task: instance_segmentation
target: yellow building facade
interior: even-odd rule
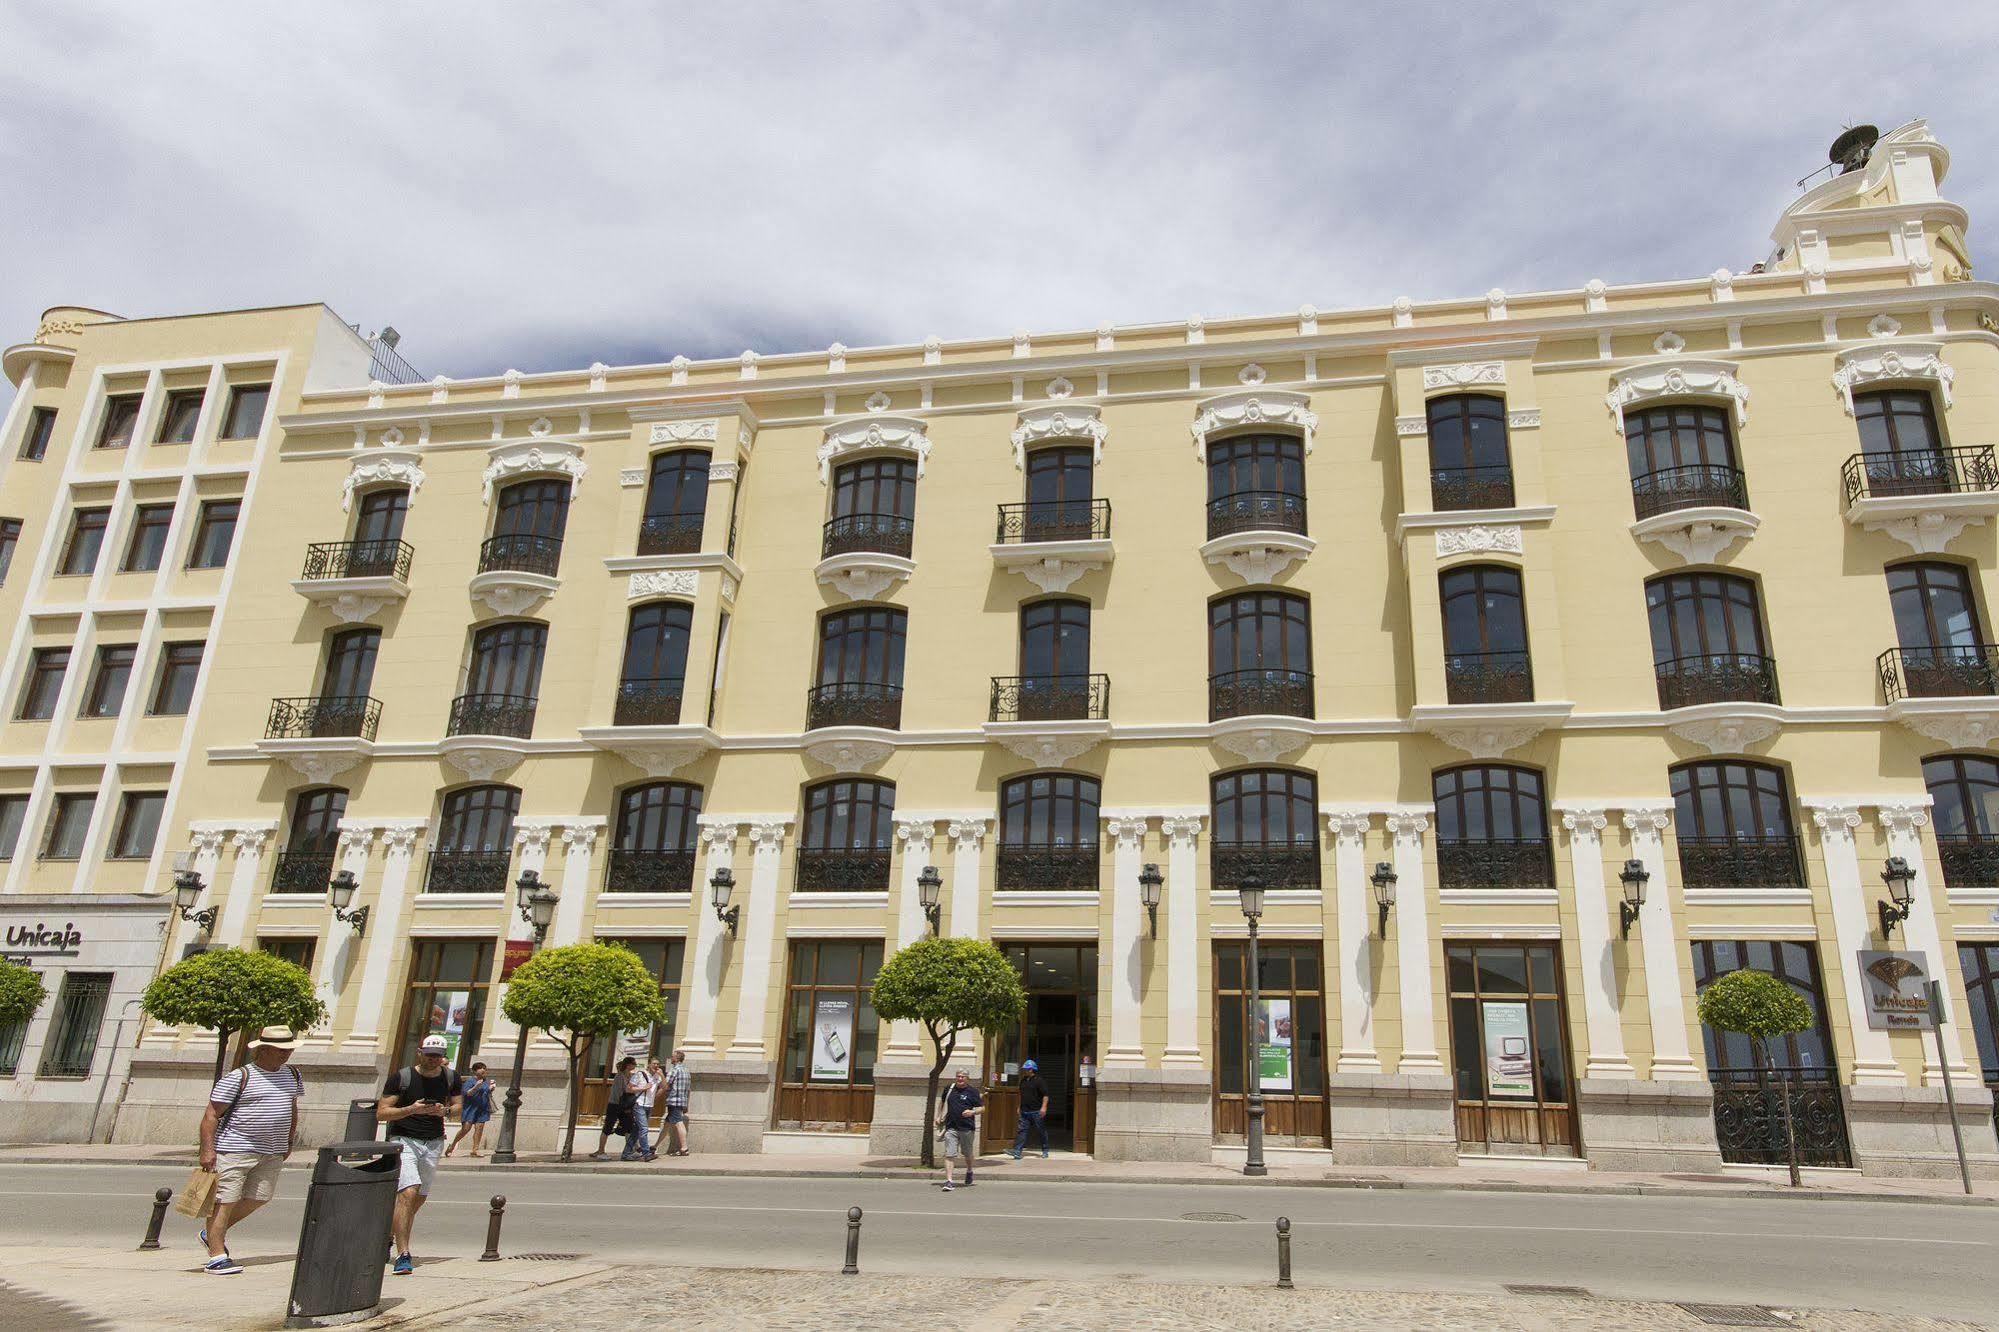
[[[912,1151],[930,1053],[867,1007],[882,955],[930,931],[989,939],[1017,962],[1031,995],[1021,1027],[960,1051],[991,1095],[1003,1146],[1022,1062],[1041,1064],[1058,1145],[1103,1157],[1202,1160],[1240,1155],[1254,1083],[1274,1160],[1427,1164],[1522,1154],[1612,1168],[1705,1168],[1781,1161],[1777,1086],[1797,1103],[1809,1162],[1878,1173],[1955,1172],[1942,1078],[1949,1072],[1974,1170],[1999,1173],[1989,1081],[1999,1079],[1999,658],[1986,628],[1999,526],[1999,290],[1972,278],[1943,149],[1919,121],[1887,134],[1785,210],[1766,263],[1691,280],[955,342],[404,384],[321,308],[139,322],[63,310],[6,360],[17,383],[0,504],[23,523],[0,603],[11,624],[0,776],[20,798],[2,908],[26,926],[99,894],[157,913],[152,962],[212,943],[282,951],[312,970],[333,1014],[300,1054],[319,1138],[434,1029],[505,1077],[517,1038],[498,1008],[508,968],[534,946],[516,884],[529,871],[556,894],[547,941],[622,940],[659,976],[671,1021],[625,1043],[689,1052],[698,1145],[713,1150]],[[213,1043],[132,1022],[81,1060],[83,998],[20,1032],[11,1095],[26,1102],[104,1097],[97,1136],[175,1141],[200,1101]],[[1776,972],[1809,998],[1816,1020],[1765,1062],[1694,1016],[1699,986],[1742,965]],[[528,1043],[523,1147],[552,1144],[565,1074],[552,1043]],[[241,507],[220,572],[184,567],[202,501],[227,491]],[[204,643],[183,718],[142,706],[179,634]],[[172,492],[156,570],[121,573],[145,507]],[[158,899],[183,851],[214,915],[186,921]],[[273,386],[256,436],[235,439],[224,402],[253,377]],[[90,576],[67,574],[83,507],[109,510]],[[130,686],[106,719],[101,648],[131,642]],[[1944,1057],[1911,1015],[1927,978],[1945,991]],[[129,442],[102,448],[109,411],[136,392]],[[1243,884],[1260,897],[1253,1004]],[[53,409],[46,457],[20,460],[42,408]],[[190,444],[170,439],[200,383]],[[607,1042],[583,1089],[600,1099]]]

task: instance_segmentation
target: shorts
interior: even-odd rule
[[[673,1105],[669,1104],[666,1108],[664,1122],[668,1124],[687,1123],[687,1107],[683,1105]]]
[[[478,1107],[466,1106],[461,1109],[461,1125],[481,1125],[489,1122],[493,1113],[489,1103]]]
[[[216,1168],[218,1177],[213,1200],[218,1204],[228,1204],[243,1201],[268,1202],[273,1198],[284,1156],[279,1154],[241,1153],[218,1154]]]
[[[974,1157],[976,1129],[957,1129],[945,1128],[943,1132],[943,1152],[946,1158],[961,1157],[969,1162]]]
[[[425,1197],[430,1192],[444,1146],[442,1139],[430,1140],[398,1137],[390,1140],[401,1144],[398,1192],[414,1187]]]

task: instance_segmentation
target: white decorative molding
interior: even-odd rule
[[[1413,325],[1413,300],[1406,296],[1398,296],[1391,304],[1391,326],[1397,328],[1406,328]]]
[[[872,728],[854,727],[839,727],[810,732],[804,750],[807,757],[840,773],[857,773],[890,757],[895,748],[893,733]]]
[[[935,838],[938,819],[932,816],[904,816],[898,815],[893,818],[894,837],[905,856],[928,856],[932,842]]]
[[[1017,470],[1024,469],[1024,457],[1028,447],[1048,440],[1067,439],[1089,440],[1093,448],[1093,462],[1101,465],[1108,429],[1101,419],[1101,409],[1093,405],[1064,403],[1060,405],[1027,407],[1018,413],[1016,426],[1011,434],[1014,464]]]
[[[1191,850],[1197,842],[1202,830],[1204,814],[1189,811],[1165,815],[1161,820],[1161,835],[1171,848],[1180,847]]]
[[[1979,478],[1967,467],[1966,484],[1978,484],[1982,479],[1984,488],[1935,493],[1893,494],[1879,497],[1863,494],[1850,501],[1846,513],[1848,522],[1868,531],[1882,531],[1919,554],[1942,553],[1968,526],[1980,525],[1999,511],[1999,489],[1992,488],[1992,478]]]
[[[387,448],[394,448],[402,445],[406,437],[400,427],[392,426],[382,432],[380,439],[381,446]]]
[[[1671,361],[1648,363],[1613,373],[1605,400],[1620,438],[1624,435],[1624,413],[1627,407],[1664,399],[1689,398],[1726,401],[1733,404],[1737,427],[1746,425],[1749,391],[1735,376],[1735,363],[1717,360],[1682,358]]]
[[[687,384],[691,360],[683,354],[677,354],[669,363],[671,385],[678,386]]]
[[[1585,300],[1585,312],[1590,313],[1602,312],[1607,309],[1607,283],[1599,278],[1591,278],[1585,283],[1583,289]]]
[[[1248,584],[1272,583],[1292,562],[1304,560],[1316,547],[1316,540],[1301,534],[1270,531],[1233,533],[1211,539],[1199,548],[1206,563],[1224,565]]]
[[[1477,759],[1496,759],[1534,739],[1546,727],[1542,724],[1526,723],[1507,725],[1492,723],[1474,723],[1461,726],[1438,726],[1431,731],[1439,740]]]
[[[1992,747],[1999,744],[1999,697],[1950,697],[1946,698],[1906,698],[1887,705],[1889,720],[1898,722],[1916,734],[1954,749]]]
[[[291,582],[294,590],[311,602],[324,606],[335,618],[345,623],[359,623],[370,619],[390,602],[406,599],[409,589],[404,580],[391,576],[373,576],[368,578],[302,579]]]
[[[512,570],[496,570],[475,575],[468,586],[472,598],[488,606],[494,614],[505,617],[527,614],[559,588],[559,579],[545,575]]]
[[[1263,715],[1233,718],[1211,724],[1210,730],[1213,744],[1250,762],[1275,762],[1307,745],[1313,736],[1309,723],[1302,720]]]
[[[1103,829],[1115,844],[1126,849],[1138,848],[1149,830],[1149,818],[1143,814],[1107,813],[1102,814]]]
[[[864,410],[872,414],[886,413],[892,404],[892,400],[889,394],[884,391],[878,390],[865,397],[863,404]]]
[[[1561,727],[1573,710],[1572,702],[1540,703],[1419,705],[1411,710],[1410,721],[1415,730],[1429,734],[1477,759],[1497,758],[1528,743],[1546,729]]]
[[[366,452],[355,457],[343,482],[341,505],[343,513],[350,510],[353,497],[357,490],[379,484],[399,484],[408,487],[412,502],[427,476],[420,464],[420,454],[414,450],[385,447]]]
[[[740,817],[710,815],[699,815],[697,821],[698,837],[708,858],[727,856],[733,851],[734,844],[741,834],[743,823]]]
[[[648,436],[648,445],[676,443],[714,442],[718,439],[719,419],[701,419],[697,420],[680,420],[655,422],[651,424]]]
[[[548,847],[556,832],[556,825],[546,822],[529,822],[517,819],[514,826],[514,844],[525,851],[538,852],[545,856]]]
[[[553,433],[553,421],[545,415],[537,417],[529,423],[528,434],[532,437],[538,439],[544,438]]]
[[[934,365],[941,364],[942,358],[942,339],[933,335],[926,338],[923,345],[923,365]]]
[[[1746,511],[1714,506],[1704,506],[1658,514],[1631,524],[1630,531],[1636,539],[1655,542],[1691,564],[1711,564],[1736,541],[1750,539],[1760,527],[1760,518]]]
[[[1746,753],[1749,747],[1767,741],[1782,728],[1782,711],[1771,705],[1748,703],[1719,703],[1674,710],[1666,714],[1671,719],[1667,727],[1674,735],[1705,748],[1711,753]]]
[[[619,473],[619,484],[621,488],[643,488],[648,482],[648,469],[644,467],[630,467],[621,469]]]
[[[739,587],[738,580],[726,573],[722,573],[720,580],[720,593],[723,600],[733,602],[736,597]]]
[[[953,851],[976,848],[987,835],[992,820],[985,817],[955,817],[947,820],[946,831],[953,845]]]
[[[1424,390],[1464,388],[1481,385],[1503,385],[1506,381],[1504,361],[1484,361],[1453,364],[1423,366],[1422,382]]]
[[[503,387],[502,392],[502,398],[518,398],[523,377],[523,372],[518,369],[508,369],[502,376]]]
[[[1318,331],[1318,308],[1314,305],[1308,303],[1300,306],[1298,313],[1298,334],[1302,337],[1315,336]]]
[[[1930,822],[1930,800],[1913,800],[1885,803],[1875,806],[1876,821],[1884,832],[1912,835]]]
[[[1086,573],[1109,566],[1113,559],[1113,545],[1107,538],[1075,541],[1045,541],[992,544],[989,549],[997,567],[1019,573],[1045,593],[1062,593]]]
[[[1875,316],[1866,326],[1868,334],[1872,337],[1879,339],[1893,338],[1901,333],[1901,322],[1884,313]]]
[[[1542,413],[1540,408],[1509,410],[1507,414],[1507,424],[1510,429],[1535,429],[1540,427],[1542,422]]]
[[[1853,389],[1874,382],[1928,381],[1934,385],[1944,408],[1953,406],[1954,368],[1942,360],[1942,343],[1910,341],[1891,344],[1863,344],[1837,353],[1832,382],[1849,416],[1854,414]]]
[[[1242,367],[1239,371],[1237,376],[1238,382],[1248,387],[1254,387],[1262,385],[1267,380],[1267,373],[1263,366],[1255,362],[1251,362]]]
[[[370,380],[368,387],[367,405],[370,410],[381,409],[386,403],[386,384],[379,380]]]
[[[384,823],[380,828],[381,842],[386,855],[410,855],[428,830],[428,824],[424,821],[410,820]]]
[[[828,349],[828,356],[827,373],[832,374],[844,373],[846,369],[846,355],[848,350],[844,344],[835,341]]]
[[[1472,524],[1467,526],[1438,528],[1435,533],[1436,554],[1439,559],[1465,554],[1492,553],[1522,554],[1524,550],[1523,529],[1517,525]]]
[[[751,349],[745,349],[738,358],[739,370],[739,378],[743,380],[755,380],[758,376],[759,353]]]
[[[697,742],[663,743],[644,743],[633,741],[607,747],[655,780],[670,777],[681,768],[697,760],[711,750],[712,746]]]
[[[1185,322],[1185,341],[1189,344],[1202,344],[1205,340],[1205,321],[1203,316],[1197,314],[1188,316]]]
[[[739,477],[740,464],[733,460],[711,460],[708,476],[711,482],[734,481]]]
[[[448,738],[441,745],[442,758],[446,763],[464,773],[471,781],[482,782],[490,781],[507,772],[519,764],[525,753],[523,749],[485,743],[455,744]]]
[[[1658,335],[1654,340],[1652,345],[1655,353],[1668,356],[1676,355],[1685,350],[1686,340],[1676,332],[1666,331]]]
[[[361,737],[329,737],[325,738],[267,739],[256,742],[259,754],[285,762],[309,782],[316,785],[327,783],[371,757],[374,751],[374,743]]]
[[[435,403],[443,403],[449,401],[449,393],[450,385],[454,382],[448,377],[441,374],[433,377],[430,383],[431,387],[430,402]]]
[[[1591,841],[1600,841],[1600,835],[1608,825],[1607,811],[1601,807],[1575,805],[1559,807],[1561,825],[1573,837]]]
[[[1207,440],[1220,431],[1256,425],[1272,425],[1292,427],[1301,430],[1305,451],[1310,454],[1319,417],[1311,409],[1308,394],[1289,391],[1257,388],[1236,391],[1205,399],[1197,404],[1195,419],[1190,428],[1198,458],[1204,463]]]
[[[490,450],[490,460],[482,475],[482,502],[490,506],[497,483],[516,476],[541,474],[569,476],[573,489],[578,488],[587,468],[580,445],[560,441],[542,440],[527,444],[509,444]]]
[[[609,368],[606,363],[599,361],[591,364],[588,369],[589,382],[587,391],[594,393],[600,393],[606,390]]]
[[[1031,338],[1029,333],[1023,330],[1015,332],[1012,336],[1012,356],[1017,359],[1031,356]]]
[[[1038,765],[1059,767],[1093,748],[1110,736],[1110,724],[1106,721],[1050,721],[1046,722],[988,722],[981,727],[986,736],[1020,757]]]
[[[846,455],[874,451],[895,451],[911,453],[916,457],[919,479],[923,476],[931,446],[926,433],[926,423],[918,418],[896,415],[876,415],[865,418],[838,422],[827,427],[816,455],[821,485],[829,484],[832,462]]]
[[[665,569],[656,571],[634,572],[628,575],[628,601],[653,596],[677,596],[694,597],[698,594],[699,571],[694,569]]]
[[[1734,274],[1726,267],[1715,270],[1710,276],[1710,299],[1715,302],[1729,301],[1734,299]]]
[[[587,743],[616,754],[654,778],[666,777],[717,747],[719,739],[709,727],[698,725],[674,725],[670,726],[618,726],[583,728],[578,734]]]
[[[1070,398],[1075,393],[1075,387],[1072,381],[1065,377],[1057,377],[1047,383],[1044,387],[1044,395],[1051,400],[1062,400]]]
[[[849,601],[870,601],[879,599],[898,581],[906,579],[914,572],[915,564],[912,559],[878,552],[850,552],[820,560],[815,571],[818,582],[829,586]]]
[[[1423,436],[1427,434],[1427,418],[1422,415],[1400,415],[1395,418],[1396,434],[1401,437]]]

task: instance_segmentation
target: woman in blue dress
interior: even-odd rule
[[[460,1128],[445,1152],[448,1157],[469,1132],[472,1136],[472,1147],[468,1154],[472,1158],[481,1157],[484,1128],[492,1115],[492,1101],[495,1085],[487,1073],[487,1067],[482,1061],[472,1064],[471,1077],[464,1080]]]

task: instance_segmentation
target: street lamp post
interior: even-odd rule
[[[939,871],[932,865],[924,865],[918,875],[919,901],[932,937],[936,937],[940,932],[941,910],[940,900],[942,883]]]
[[[1264,1107],[1261,1092],[1261,1045],[1257,1038],[1260,1003],[1258,929],[1264,903],[1264,882],[1253,870],[1238,883],[1241,909],[1248,925],[1249,1006],[1247,1015],[1248,1079],[1246,1106],[1247,1113],[1245,1176],[1265,1176],[1267,1172],[1263,1156],[1263,1129]]]
[[[218,913],[217,907],[212,905],[199,911],[193,909],[203,893],[205,885],[200,875],[190,868],[179,870],[175,876],[173,889],[178,913],[183,920],[195,923],[203,934],[212,933]]]
[[[1157,939],[1157,914],[1164,880],[1156,863],[1146,862],[1139,875],[1140,895],[1141,903],[1148,913],[1150,934],[1153,939]]]
[[[351,870],[343,869],[331,876],[329,883],[329,900],[336,920],[350,925],[356,935],[363,934],[370,911],[366,905],[348,911],[358,888],[357,878]]]
[[[1888,940],[1896,924],[1907,920],[1911,913],[1914,899],[1913,882],[1916,873],[1902,856],[1891,856],[1886,861],[1881,877],[1888,888],[1891,900],[1877,903],[1883,940]]]
[[[1643,862],[1636,858],[1627,860],[1619,876],[1623,891],[1623,898],[1620,902],[1620,923],[1621,937],[1628,939],[1631,928],[1638,920],[1646,899],[1646,891],[1650,875]]]
[[[491,1160],[494,1164],[510,1164],[516,1161],[515,1143],[518,1111],[523,1098],[522,1081],[529,1030],[523,1023],[519,1028],[509,1086],[503,1099],[502,1119]],[[517,880],[517,905],[523,920],[531,924],[535,949],[544,943],[559,895],[542,884],[536,871],[527,869]]]

